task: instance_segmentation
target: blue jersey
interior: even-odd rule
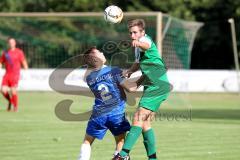
[[[95,71],[92,71],[86,78],[87,83],[89,87],[95,96],[95,103],[93,107],[92,117],[97,117],[102,116],[107,114],[108,115],[120,114],[125,112],[125,108],[126,96],[124,91],[120,84],[123,83],[124,79],[122,75],[122,70],[116,67],[103,66],[103,68],[99,70]]]

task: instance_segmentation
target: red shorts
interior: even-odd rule
[[[19,76],[13,75],[7,75],[5,74],[2,80],[2,86],[15,87],[17,87],[18,86]]]

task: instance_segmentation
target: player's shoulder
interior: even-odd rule
[[[86,79],[90,79],[90,78],[98,76],[103,74],[109,71],[110,69],[111,71],[111,68],[105,65],[100,69],[98,70],[91,69],[87,69],[86,73],[85,76],[86,74]]]
[[[100,71],[107,71],[111,70],[111,66],[105,65],[103,65]]]
[[[16,47],[15,52],[19,54],[24,54],[23,50],[19,48],[17,48]]]
[[[104,67],[100,70],[103,72],[120,72],[121,70],[119,67],[115,66],[110,66],[104,65]]]
[[[139,41],[140,40],[151,40],[151,37],[146,34],[144,36],[140,37]]]
[[[86,69],[85,74],[84,76],[87,81],[91,75],[92,71],[88,69]]]
[[[120,68],[116,66],[108,66],[112,69],[110,70],[119,70]]]
[[[92,79],[95,75],[96,75],[94,70],[90,69],[87,69],[85,74],[86,80]]]
[[[143,42],[151,44],[152,42],[151,37],[150,37],[146,34],[140,38],[139,41],[142,42]]]
[[[110,69],[111,67],[111,72],[115,73],[119,73],[122,72],[122,69],[116,66],[111,66]]]

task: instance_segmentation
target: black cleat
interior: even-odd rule
[[[117,154],[112,160],[130,160],[130,156],[128,155],[123,157],[119,155],[121,154]]]

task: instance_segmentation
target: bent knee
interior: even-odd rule
[[[5,86],[2,86],[1,88],[1,92],[4,93],[8,92],[9,91],[9,87]]]

